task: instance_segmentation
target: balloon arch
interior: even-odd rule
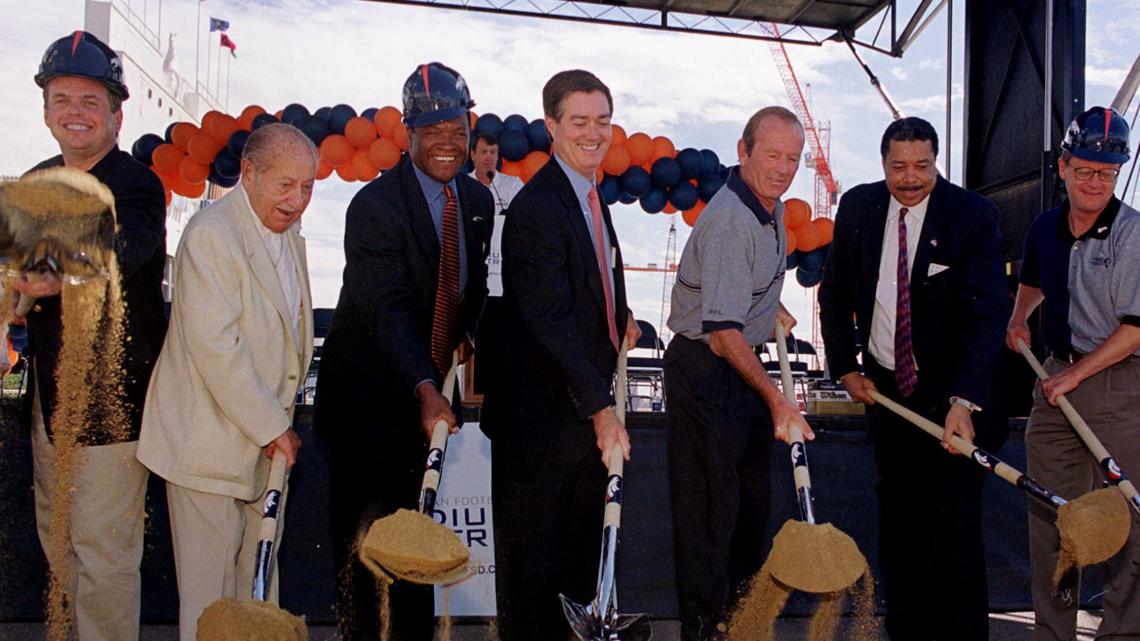
[[[319,150],[318,179],[327,179],[335,172],[342,180],[367,182],[395,166],[409,146],[409,136],[397,107],[368,108],[359,114],[349,105],[341,104],[311,112],[301,104],[291,104],[272,115],[258,105],[247,106],[237,117],[213,110],[204,115],[200,124],[179,121],[168,126],[163,137],[151,132],[140,137],[132,147],[132,156],[151,167],[165,187],[168,204],[173,193],[194,199],[204,195],[208,181],[223,187],[234,187],[240,176],[240,156],[251,131],[267,124],[281,121],[297,127],[313,140]],[[607,203],[637,204],[649,214],[680,212],[689,227],[695,224],[705,205],[724,184],[729,170],[711,149],[677,148],[669,138],[639,132],[627,135],[623,128],[614,124],[611,144],[597,175],[599,193]],[[491,113],[481,115],[470,114],[474,133],[488,133],[499,139],[502,172],[526,181],[549,160],[551,141],[543,120],[513,114],[503,118]],[[788,236],[788,269],[797,269],[797,281],[806,288],[818,284],[832,233],[832,220],[824,218],[811,219],[810,205],[799,198],[785,201],[785,225]]]

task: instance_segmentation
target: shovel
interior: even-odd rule
[[[1063,394],[1057,397],[1059,407],[1086,446],[1100,464],[1108,480],[1115,485],[1136,511],[1140,514],[1140,494],[1135,486],[1125,475],[1117,463]],[[1041,381],[1048,378],[1048,374],[1026,344],[1018,338],[1018,348]]]
[[[380,580],[391,581],[393,577],[419,584],[446,585],[455,584],[473,575],[468,565],[469,550],[451,529],[436,522],[431,515],[434,509],[445,455],[449,429],[445,421],[441,420],[434,425],[425,467],[417,511],[402,509],[390,515],[378,519],[371,524],[360,546],[359,558]],[[454,354],[451,366],[443,382],[442,391],[449,404],[452,399],[459,354]]]
[[[609,453],[604,522],[596,595],[592,602],[584,605],[577,603],[563,594],[559,595],[565,615],[574,634],[582,641],[648,641],[652,635],[650,622],[647,614],[618,614],[617,607],[616,585],[614,576],[616,551],[620,526],[624,459],[621,447],[613,447]],[[625,424],[626,386],[626,344],[623,340],[618,359],[616,394],[616,412],[620,421]]]
[[[1114,556],[1126,544],[1130,526],[1128,508],[1116,493],[1109,489],[1090,492],[1070,502],[1052,492],[1030,477],[986,451],[954,434],[951,443],[955,450],[973,460],[981,466],[1029,495],[1055,507],[1058,512],[1057,523],[1062,549],[1054,577],[1055,582],[1072,566],[1082,567],[1103,562]],[[943,427],[873,390],[869,393],[875,401],[938,439],[942,439]]]

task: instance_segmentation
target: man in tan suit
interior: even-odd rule
[[[310,200],[317,164],[316,149],[305,135],[287,124],[273,124],[254,131],[243,150],[241,185],[194,216],[184,232],[174,263],[174,293],[170,329],[150,382],[137,457],[150,470],[166,480],[180,602],[180,641],[195,641],[198,615],[214,600],[224,597],[249,598],[254,570],[259,510],[272,455],[279,447],[292,467],[301,442],[292,428],[294,398],[311,359],[313,338],[311,302],[304,247],[297,223]],[[276,572],[271,577],[269,599],[276,602]]]

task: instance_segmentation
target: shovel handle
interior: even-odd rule
[[[1064,505],[1068,502],[1044,487],[1030,477],[986,451],[976,446],[955,434],[951,440],[951,446],[960,453],[969,457],[984,468],[1029,494],[1057,507]],[[941,440],[944,428],[876,391],[872,390],[868,392],[875,401],[913,424],[937,439]]]
[[[442,467],[446,452],[447,439],[449,435],[449,429],[446,421],[440,420],[434,425],[426,461],[419,502],[419,512],[430,515],[434,509],[439,485],[441,481]],[[445,377],[442,387],[442,394],[449,404],[452,400],[458,362],[458,352],[455,352],[449,369]]]
[[[793,468],[793,478],[799,503],[802,519],[809,524],[815,524],[813,501],[811,494],[812,489],[805,444],[802,432],[796,425],[789,428],[790,451]],[[775,328],[776,332],[776,343],[781,375],[781,383],[785,397],[795,406],[796,402],[786,343],[786,332],[782,322],[777,319]]]
[[[259,537],[257,545],[257,557],[251,598],[265,602],[271,573],[282,494],[284,489],[287,461],[285,454],[278,448],[275,452],[271,463],[259,529]]]
[[[607,465],[608,476],[604,517],[604,527],[620,528],[621,506],[624,465],[624,455],[621,447],[616,445],[610,449]],[[626,417],[625,406],[627,394],[627,343],[624,338],[618,355],[617,374],[615,385],[616,413],[619,420],[624,426]]]
[[[1088,449],[1101,465],[1107,479],[1115,485],[1136,511],[1140,514],[1140,494],[1108,451],[1064,395],[1060,394],[1057,398],[1057,404]],[[1048,379],[1048,374],[1030,349],[1023,340],[1018,339],[1018,348],[1040,380]]]

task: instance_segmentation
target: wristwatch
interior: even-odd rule
[[[952,396],[949,400],[952,405],[959,405],[967,409],[971,413],[981,411],[981,407],[964,398],[956,396]]]

